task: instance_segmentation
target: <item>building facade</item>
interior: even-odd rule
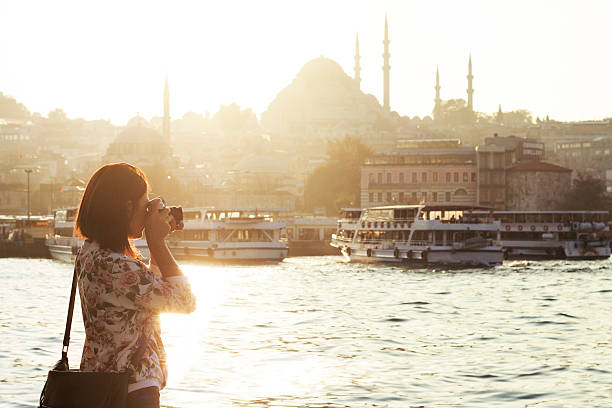
[[[391,154],[374,156],[367,159],[361,170],[361,207],[398,204],[437,203],[471,205],[475,205],[477,196],[477,177],[476,156],[474,148],[461,146],[458,140],[406,140],[398,142],[398,148]]]
[[[507,171],[506,209],[517,211],[552,210],[557,210],[563,199],[563,192],[569,191],[571,187],[571,178],[572,170],[567,168],[550,163],[541,161],[533,162],[521,163],[511,167]]]

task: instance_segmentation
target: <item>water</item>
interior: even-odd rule
[[[393,266],[345,264],[340,257],[290,258],[274,266],[213,266],[189,264],[182,265],[198,297],[198,310],[191,315],[164,315],[162,320],[170,371],[169,385],[162,392],[162,405],[174,407],[455,407],[526,406],[549,407],[569,406],[612,407],[612,266],[611,261],[514,263],[487,270],[439,271],[407,270]],[[0,259],[0,406],[5,407],[35,407],[47,371],[59,358],[72,272],[72,266],[48,260]],[[69,356],[71,365],[78,365],[84,335],[79,305],[76,306]]]

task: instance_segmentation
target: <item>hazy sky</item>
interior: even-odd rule
[[[440,70],[443,99],[465,98],[468,55],[472,52],[474,80],[474,109],[491,114],[501,104],[504,111],[525,108],[535,115],[565,120],[586,120],[612,116],[612,23],[612,1],[523,1],[519,0],[503,1],[337,1],[256,1],[54,1],[0,0],[0,91],[16,98],[32,111],[45,114],[57,107],[63,108],[70,118],[107,119],[121,125],[138,112],[148,118],[162,115],[164,75],[169,74],[172,117],[180,117],[187,111],[216,113],[220,104],[238,103],[261,114],[281,89],[288,85],[307,61],[322,55],[338,62],[348,75],[353,75],[355,36],[359,32],[363,90],[382,100],[382,46],[385,12],[389,19],[391,79],[391,108],[404,116],[429,115],[433,105],[436,64]]]

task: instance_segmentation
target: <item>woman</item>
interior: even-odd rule
[[[159,407],[159,390],[165,386],[167,375],[166,356],[160,334],[159,312],[191,313],[195,308],[195,299],[187,279],[182,273],[165,242],[165,238],[173,229],[182,228],[182,224],[177,226],[166,208],[160,210],[161,199],[149,201],[147,180],[142,170],[125,163],[104,165],[93,174],[81,200],[76,223],[76,232],[86,240],[76,259],[79,291],[86,334],[80,370],[95,371],[125,371],[138,350],[143,356],[133,365],[128,388],[128,408]],[[144,229],[151,256],[151,267],[142,262],[129,240],[141,237]]]

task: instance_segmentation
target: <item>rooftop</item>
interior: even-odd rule
[[[536,172],[572,172],[572,169],[566,168],[555,164],[542,161],[529,161],[531,162],[520,163],[508,168],[508,171],[514,171],[519,172],[523,171]]]

